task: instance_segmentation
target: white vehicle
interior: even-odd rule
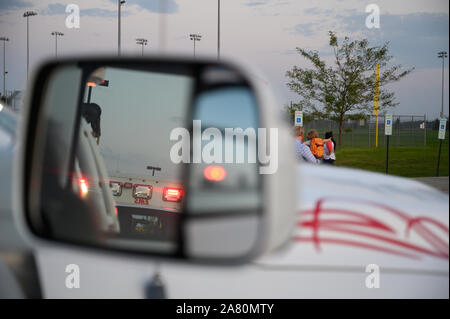
[[[108,231],[118,233],[120,228],[117,213],[112,194],[109,190],[108,176],[103,163],[97,149],[94,138],[91,133],[91,129],[85,119],[81,119],[81,129],[79,133],[79,145],[75,162],[74,171],[74,175],[72,179],[72,184],[74,191],[90,205],[94,206],[100,226],[103,231]]]
[[[155,273],[162,280],[168,298],[448,298],[449,277],[449,200],[449,196],[412,180],[351,169],[308,165],[295,162],[290,128],[279,122],[268,90],[249,78],[243,68],[212,61],[173,59],[104,59],[68,60],[42,66],[35,76],[35,83],[48,83],[46,91],[35,85],[28,96],[29,110],[22,128],[22,142],[15,169],[15,218],[22,235],[34,249],[43,296],[47,298],[129,298],[156,297],[147,293]],[[211,163],[182,163],[169,181],[183,187],[185,197],[172,230],[174,236],[165,239],[122,235],[122,223],[119,234],[106,233],[93,226],[89,233],[76,225],[71,237],[37,228],[32,215],[44,219],[62,204],[66,215],[80,214],[84,226],[91,222],[91,214],[96,213],[85,202],[46,175],[46,157],[54,163],[60,177],[64,177],[71,166],[71,150],[78,145],[73,138],[77,130],[79,96],[83,96],[85,79],[98,67],[129,71],[120,77],[132,82],[128,90],[128,106],[119,113],[125,118],[131,114],[133,106],[146,104],[154,116],[169,131],[178,125],[192,123],[192,119],[201,119],[207,127],[239,127],[278,128],[278,170],[273,174],[259,174],[260,163],[217,164],[230,176],[210,181],[205,173]],[[126,121],[122,127],[109,118],[102,104],[102,132],[99,147],[121,139],[126,131],[134,131],[135,144],[150,145],[143,157],[165,155],[173,145],[166,134],[160,139],[139,129],[140,117],[133,122]],[[130,188],[124,188],[128,175],[111,178],[112,192],[125,194],[120,204],[134,208]],[[65,286],[68,265],[76,265],[80,272],[80,286],[75,289]],[[128,149],[134,150],[131,139],[117,143],[110,153],[119,152],[124,160]],[[45,132],[57,130],[60,147],[55,155],[49,146],[55,135]],[[104,155],[96,155],[96,162],[112,167]],[[162,110],[179,107],[179,119]],[[53,219],[46,226],[53,231],[61,223]],[[137,164],[128,159],[132,168],[143,169],[138,157]],[[50,112],[60,102],[62,98],[66,107]],[[129,181],[135,186],[142,174]],[[113,98],[118,100],[125,94],[120,91]],[[142,183],[146,186],[156,180],[150,178]],[[140,109],[144,122],[149,120],[148,116]],[[133,224],[135,229],[145,231],[145,227]],[[43,186],[53,189],[54,193],[43,190]],[[55,206],[46,205],[44,200],[52,202]],[[35,126],[30,118],[39,119]],[[35,185],[33,193],[27,185]]]
[[[12,186],[10,182],[12,179],[13,160],[14,154],[18,146],[17,143],[18,138],[17,136],[16,129],[19,121],[18,116],[14,113],[5,105],[0,104],[0,180],[4,182],[2,190],[0,194],[0,251],[21,250],[24,245],[23,241],[15,229],[12,216]]]

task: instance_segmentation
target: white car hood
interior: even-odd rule
[[[147,259],[127,258],[95,252],[72,249],[38,249],[38,261],[45,297],[51,298],[143,298],[144,286],[158,268],[170,298],[448,298],[448,258],[443,256],[448,253],[448,196],[416,181],[355,170],[303,164],[297,168],[300,188],[298,192],[299,224],[290,244],[282,250],[260,258],[251,263],[239,267],[198,265],[181,262],[166,262]],[[297,241],[298,237],[314,237],[310,213],[323,198],[321,209],[339,208],[343,211],[358,213],[354,215],[319,213],[319,222],[332,220],[331,226],[338,226],[358,232],[333,231],[319,224],[316,243],[312,240]],[[81,289],[67,289],[64,284],[66,278],[65,267],[72,263],[79,265],[81,273]],[[368,289],[365,284],[368,274],[365,267],[373,263],[380,267],[381,284],[379,289]],[[412,224],[408,233],[406,223],[398,214],[391,213],[392,209],[400,211],[414,221],[419,217],[427,217]],[[422,237],[423,230],[417,230],[420,224],[433,234],[431,243]],[[363,235],[364,232],[390,238],[390,242]],[[333,238],[335,242],[325,242],[323,238]],[[336,224],[336,219],[344,220],[342,224]]]
[[[301,164],[297,166],[297,175],[299,179],[298,200],[298,223],[289,249],[261,258],[257,264],[274,267],[316,269],[322,268],[337,270],[341,269],[356,270],[366,265],[375,264],[384,270],[431,273],[448,276],[449,264],[449,195],[413,180],[359,170],[319,165]]]

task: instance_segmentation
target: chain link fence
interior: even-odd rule
[[[425,146],[429,143],[437,139],[438,123],[434,120],[428,122],[425,115],[420,116],[413,115],[393,115],[393,121],[392,134],[390,138],[390,146]],[[348,120],[343,123],[342,138],[342,147],[374,147],[376,143],[376,116],[371,116],[363,120]],[[339,135],[339,123],[328,119],[309,119],[305,116],[305,132],[315,128],[319,133],[320,137],[324,137],[326,131],[332,131],[336,141],[338,141]],[[384,146],[386,142],[386,136],[384,135],[385,119],[381,114],[378,119],[378,146]],[[448,139],[448,133],[445,138]]]

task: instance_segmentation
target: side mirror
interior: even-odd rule
[[[18,221],[26,236],[35,244],[57,245],[72,244],[97,248],[213,262],[241,263],[288,243],[295,223],[295,192],[293,142],[288,129],[276,121],[277,105],[272,104],[266,88],[252,79],[242,69],[230,64],[208,61],[160,58],[138,59],[94,58],[96,59],[65,60],[42,65],[35,75],[33,84],[27,93],[27,111],[22,122],[22,139],[16,167],[16,202]]]

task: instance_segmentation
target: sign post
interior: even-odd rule
[[[380,65],[376,63],[375,73],[374,92],[374,108],[373,113],[376,117],[376,131],[375,144],[377,148],[378,146],[378,124],[379,104],[379,81],[380,69]]]
[[[294,125],[297,126],[303,127],[303,112],[301,111],[295,111]]]
[[[446,119],[442,118],[440,119],[439,128],[438,138],[440,141],[439,146],[439,150],[437,167],[436,176],[439,176],[440,156],[441,156],[442,140],[446,139],[445,138],[446,128]]]
[[[388,170],[389,154],[389,139],[392,134],[392,123],[393,115],[391,114],[386,114],[385,117],[385,127],[386,143],[386,174],[388,174]]]

